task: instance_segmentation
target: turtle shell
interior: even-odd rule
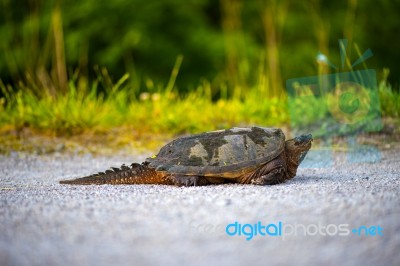
[[[242,174],[253,170],[265,163],[270,161],[280,155],[284,148],[285,142],[285,137],[283,133],[280,129],[276,128],[250,127],[252,128],[235,128],[210,132],[178,138],[162,147],[157,155],[146,159],[146,163],[151,167],[161,172],[166,172],[170,174],[208,176],[230,178],[234,178]]]

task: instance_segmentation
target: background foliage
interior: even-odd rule
[[[24,79],[28,73],[33,78],[45,83],[44,72],[59,71],[58,75],[71,77],[75,71],[86,77],[93,78],[97,76],[94,66],[105,67],[116,79],[127,73],[131,74],[130,84],[138,91],[146,90],[159,83],[166,85],[173,65],[178,55],[184,56],[177,84],[180,91],[192,90],[204,79],[211,81],[215,90],[224,85],[231,89],[235,86],[251,86],[258,82],[260,68],[267,73],[268,78],[282,86],[287,78],[316,74],[315,56],[318,51],[325,53],[335,64],[340,62],[336,40],[347,37],[351,45],[356,42],[361,50],[371,48],[375,55],[368,64],[379,70],[386,66],[392,72],[388,79],[393,83],[399,83],[400,69],[396,56],[400,50],[400,42],[393,42],[396,32],[400,32],[398,16],[400,1],[345,0],[333,1],[314,0],[310,1],[212,0],[187,0],[184,4],[179,0],[150,1],[130,0],[99,1],[95,0],[77,1],[25,0],[2,0],[0,10],[0,31],[1,47],[0,74],[4,83],[14,83]],[[349,54],[352,61],[357,58],[353,50]]]
[[[368,67],[376,69],[382,85],[381,95],[387,102],[383,107],[383,114],[398,117],[399,108],[396,101],[400,72],[398,61],[399,42],[395,41],[400,25],[398,18],[400,0],[371,1],[341,0],[336,1],[318,0],[300,1],[280,0],[166,0],[160,1],[126,0],[101,1],[95,0],[76,1],[70,0],[0,0],[0,124],[21,128],[28,126],[65,132],[100,126],[120,126],[129,121],[133,126],[156,132],[164,130],[173,132],[196,131],[245,123],[280,124],[289,122],[284,94],[285,79],[333,71],[316,63],[316,54],[321,51],[336,65],[341,65],[337,39],[349,39],[348,60],[354,62],[367,47],[372,49],[374,55],[367,63]],[[197,118],[201,112],[204,119]]]

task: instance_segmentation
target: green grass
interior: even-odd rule
[[[149,93],[142,93],[138,99],[131,93],[129,87],[122,87],[117,90],[113,90],[109,95],[99,94],[95,85],[89,91],[77,89],[74,83],[70,82],[68,92],[54,97],[48,94],[37,96],[30,89],[20,90],[14,94],[8,94],[0,106],[0,127],[11,127],[18,130],[24,127],[29,127],[41,132],[53,132],[63,135],[81,133],[87,130],[96,130],[103,131],[115,127],[128,127],[138,131],[142,131],[150,133],[160,133],[165,132],[174,133],[196,132],[245,124],[280,125],[288,122],[288,115],[286,111],[285,103],[276,99],[267,99],[255,90],[251,90],[243,100],[237,99],[221,99],[213,102],[210,95],[204,87],[200,87],[194,92],[181,96],[172,91]]]
[[[218,100],[213,101],[210,86],[206,81],[195,90],[185,95],[179,95],[174,89],[174,81],[177,75],[174,71],[166,89],[162,88],[150,93],[143,93],[137,96],[127,82],[129,76],[125,75],[115,84],[110,84],[105,91],[100,92],[98,88],[99,82],[108,77],[100,77],[89,86],[77,78],[69,81],[66,92],[53,95],[47,90],[39,90],[35,84],[23,85],[16,89],[5,85],[0,82],[0,88],[6,97],[0,99],[0,129],[4,131],[19,131],[28,128],[37,133],[48,135],[65,136],[77,135],[87,133],[101,133],[109,131],[114,128],[124,128],[139,134],[178,134],[191,133],[242,125],[289,126],[290,120],[287,102],[286,98],[268,98],[265,94],[265,87],[257,86],[248,90],[243,98],[235,97],[223,97]],[[400,116],[400,94],[392,89],[386,82],[382,81],[379,88],[382,115],[398,120]],[[306,122],[315,118],[324,119],[326,110],[320,106],[319,100],[315,98],[315,103],[311,106],[298,103],[298,113]]]
[[[396,119],[398,123],[400,120],[400,92],[398,91],[393,90],[391,86],[385,82],[384,81],[380,83],[379,89],[379,93],[381,105],[382,116]]]

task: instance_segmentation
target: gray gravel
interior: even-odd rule
[[[176,264],[199,265],[263,265],[270,264],[322,265],[400,265],[400,150],[383,151],[370,162],[361,162],[369,151],[360,151],[351,157],[342,152],[335,152],[330,167],[319,168],[331,157],[325,152],[311,154],[296,178],[283,184],[267,187],[236,185],[182,188],[165,186],[137,185],[68,186],[58,184],[59,180],[81,176],[132,161],[142,161],[145,156],[103,156],[59,154],[37,156],[18,153],[0,157],[0,265],[172,265]],[[236,221],[241,224],[261,222],[265,225],[282,222],[286,234],[279,236],[255,236],[250,240],[246,240],[246,236],[228,236],[225,231],[226,226]],[[365,235],[365,230],[358,235],[350,231],[361,226],[371,228],[377,235]],[[327,228],[330,235],[314,234],[317,227],[324,233]],[[298,232],[297,236],[290,232],[296,225]],[[347,235],[339,235],[342,229],[348,229]],[[384,231],[378,236],[378,226]]]

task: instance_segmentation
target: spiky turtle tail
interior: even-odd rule
[[[69,180],[61,180],[59,184],[83,185],[98,184],[139,184],[170,184],[170,182],[164,174],[157,172],[152,168],[150,168],[145,164],[140,164],[134,163],[129,166],[123,165],[119,168],[115,168],[113,167],[109,170],[88,176],[80,178]]]

